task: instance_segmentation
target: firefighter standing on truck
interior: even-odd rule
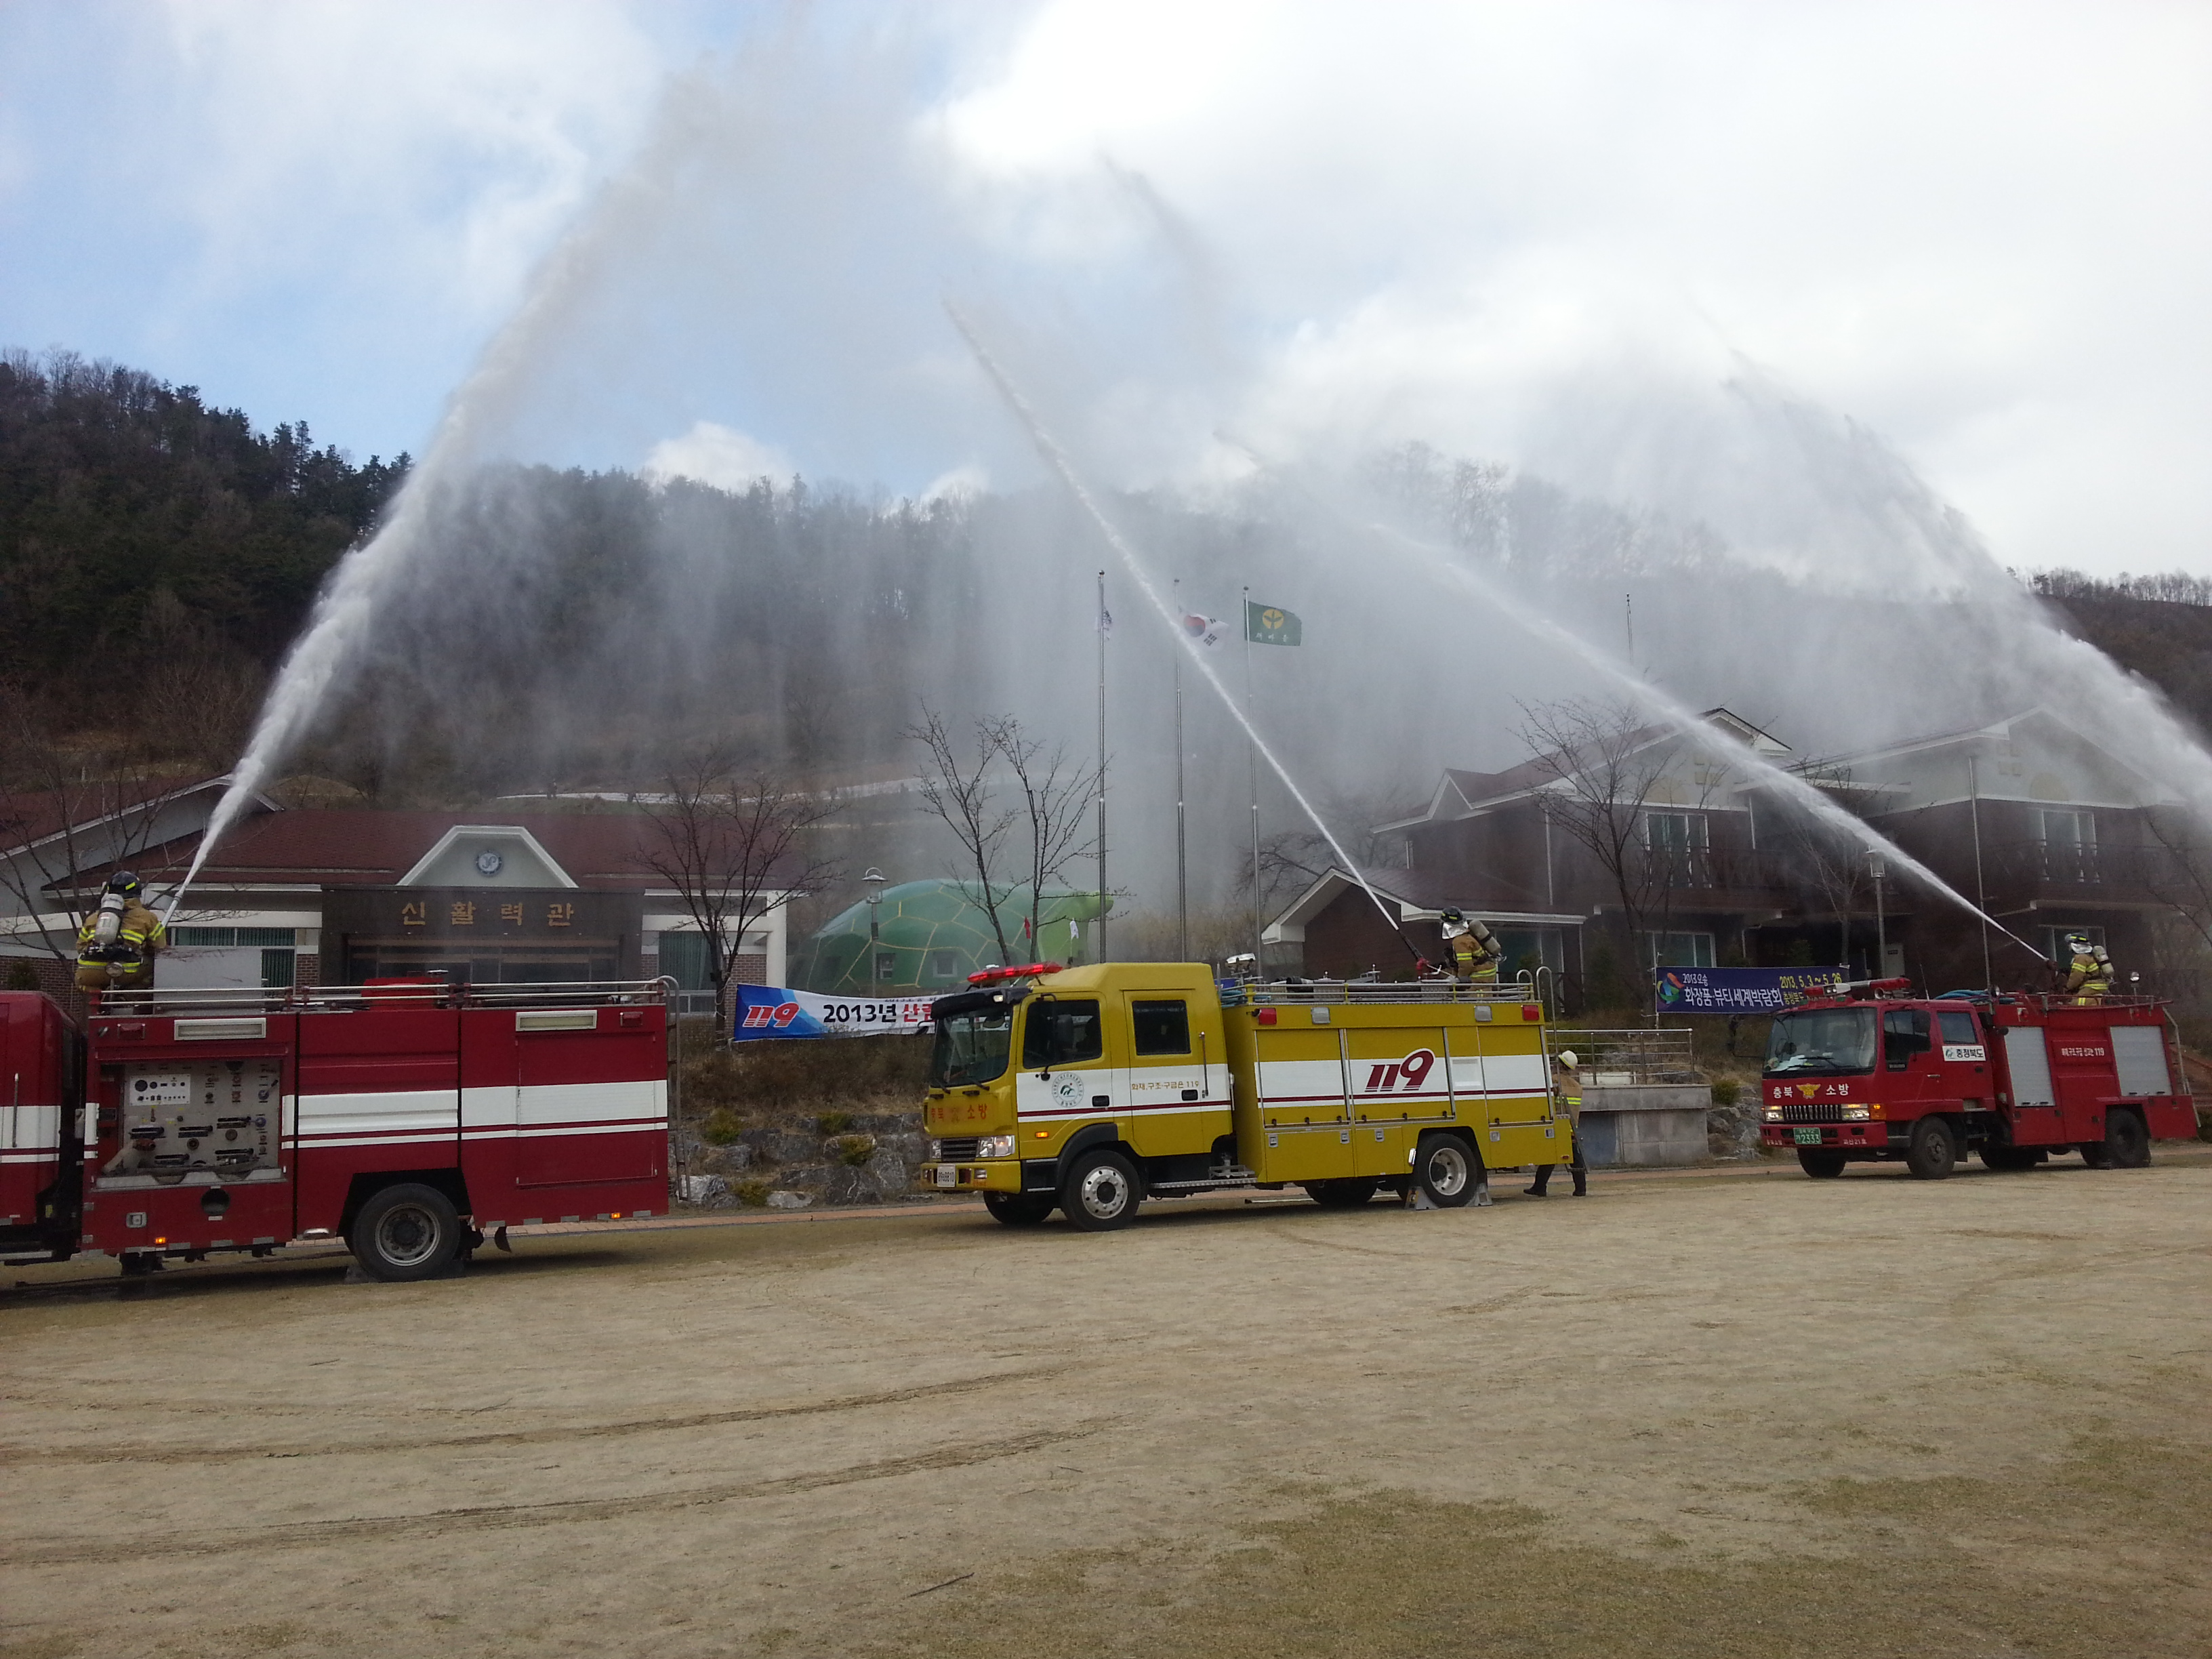
[[[136,875],[125,870],[111,875],[100,905],[79,931],[76,983],[81,991],[97,992],[115,988],[146,987],[152,982],[155,957],[166,943],[166,927],[158,915],[142,901],[142,884]]]
[[[1455,976],[1479,985],[1496,985],[1504,951],[1482,921],[1468,919],[1455,908],[1441,912],[1442,933],[1450,952]]]
[[[2114,972],[2109,957],[2102,946],[2093,946],[2087,935],[2073,934],[2067,940],[2071,957],[2061,994],[2074,1000],[2078,1006],[2096,1006],[2101,1004],[2109,994]]]

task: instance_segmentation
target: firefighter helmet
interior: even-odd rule
[[[1440,920],[1446,924],[1455,924],[1462,921],[1464,918],[1462,912],[1455,908],[1447,908],[1441,912]]]
[[[126,871],[118,871],[111,875],[106,884],[106,891],[129,898],[137,896],[142,890],[142,883],[135,873]]]
[[[1555,1056],[1555,1064],[1565,1069],[1578,1069],[1579,1060],[1576,1052],[1571,1049],[1561,1049]]]
[[[2091,942],[2086,935],[2078,933],[2067,935],[2066,944],[2072,953],[2078,956],[2091,954],[2092,949]]]

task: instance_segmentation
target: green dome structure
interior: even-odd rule
[[[869,958],[870,905],[863,900],[834,917],[793,952],[790,974],[793,987],[825,994],[941,994],[963,986],[969,975],[1000,962],[1000,951],[987,910],[975,900],[975,884],[945,879],[907,883],[887,888],[879,896],[877,920],[881,970],[872,980]],[[1069,965],[1093,960],[1091,927],[1107,906],[1097,893],[1046,890],[1040,911],[1038,945],[1019,936],[1029,911],[1029,890],[1024,886],[1000,902],[1000,911],[1014,963],[1052,959]]]

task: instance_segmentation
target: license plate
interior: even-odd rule
[[[1817,1127],[1800,1127],[1794,1129],[1795,1144],[1807,1146],[1818,1146],[1822,1144],[1822,1131]]]
[[[939,1165],[934,1171],[935,1184],[940,1188],[952,1188],[957,1184],[957,1166]]]

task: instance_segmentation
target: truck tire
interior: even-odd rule
[[[452,1202],[437,1189],[419,1183],[401,1183],[380,1189],[361,1207],[347,1241],[361,1268],[372,1278],[388,1282],[410,1282],[434,1278],[447,1270],[462,1248],[464,1230]]]
[[[1948,1178],[1958,1164],[1958,1139],[1949,1122],[1938,1115],[1919,1119],[1911,1132],[1905,1158],[1910,1174],[1916,1179],[1935,1181]]]
[[[985,1194],[986,1208],[994,1218],[1008,1226],[1026,1227],[1040,1224],[1048,1218],[1055,1204],[1054,1197],[1048,1193],[1027,1193],[1017,1194],[992,1191]]]
[[[1841,1152],[1802,1147],[1796,1154],[1801,1168],[1808,1176],[1820,1179],[1839,1177],[1844,1172],[1847,1161]]]
[[[1079,1154],[1061,1184],[1059,1205],[1069,1223],[1081,1231],[1103,1231],[1126,1227],[1134,1220],[1142,1195],[1141,1181],[1133,1165],[1122,1154],[1106,1147]]]
[[[2106,1142],[2080,1142],[2075,1147],[2086,1165],[2092,1169],[2103,1170],[2113,1167],[2112,1154]]]
[[[2105,1147],[2112,1168],[2142,1168],[2150,1163],[2150,1138],[2142,1116],[2131,1109],[2114,1109],[2107,1111]]]
[[[1302,1183],[1308,1196],[1322,1207],[1347,1208],[1364,1206],[1372,1199],[1380,1184],[1379,1178],[1345,1178]]]
[[[2033,1170],[2041,1160],[2037,1149],[2000,1146],[1984,1145],[1979,1150],[1979,1155],[1985,1166],[1994,1172],[2016,1172]]]
[[[1429,1203],[1441,1209],[1465,1206],[1474,1197],[1481,1174],[1480,1161],[1465,1142],[1454,1136],[1438,1134],[1423,1140],[1417,1149],[1414,1176]]]

